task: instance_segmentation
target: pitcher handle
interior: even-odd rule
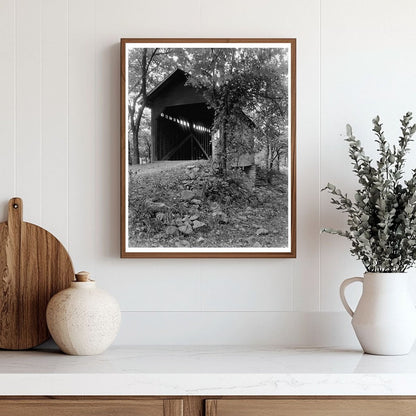
[[[354,313],[354,312],[349,305],[346,299],[345,294],[345,290],[347,286],[354,282],[359,282],[363,283],[363,278],[361,277],[353,277],[347,279],[343,281],[340,287],[340,296],[342,303],[344,307],[351,317],[353,317]]]

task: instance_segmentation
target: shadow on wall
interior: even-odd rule
[[[99,256],[115,258],[119,257],[120,245],[120,166],[119,162],[120,156],[120,44],[101,45],[97,42],[96,49],[95,80],[96,79],[95,96],[95,143],[96,155],[95,180],[96,192],[95,207],[99,221],[96,225],[96,249]]]

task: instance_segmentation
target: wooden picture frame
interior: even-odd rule
[[[296,258],[296,39],[290,38],[168,38],[123,38],[121,46],[121,258],[204,258],[209,257],[228,258]]]

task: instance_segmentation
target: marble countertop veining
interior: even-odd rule
[[[110,348],[102,356],[78,357],[65,355],[54,349],[41,349],[20,352],[0,351],[0,395],[217,395],[416,395],[416,350],[405,356],[375,356],[364,354],[359,350],[339,348],[311,348],[220,346],[131,346]]]

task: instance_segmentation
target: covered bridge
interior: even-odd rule
[[[199,91],[191,86],[185,85],[187,78],[186,73],[178,68],[148,94],[147,106],[151,109],[151,130],[152,152],[152,162],[164,160],[194,160],[208,158],[212,156],[211,130],[214,119],[214,111],[208,108],[204,97]]]

